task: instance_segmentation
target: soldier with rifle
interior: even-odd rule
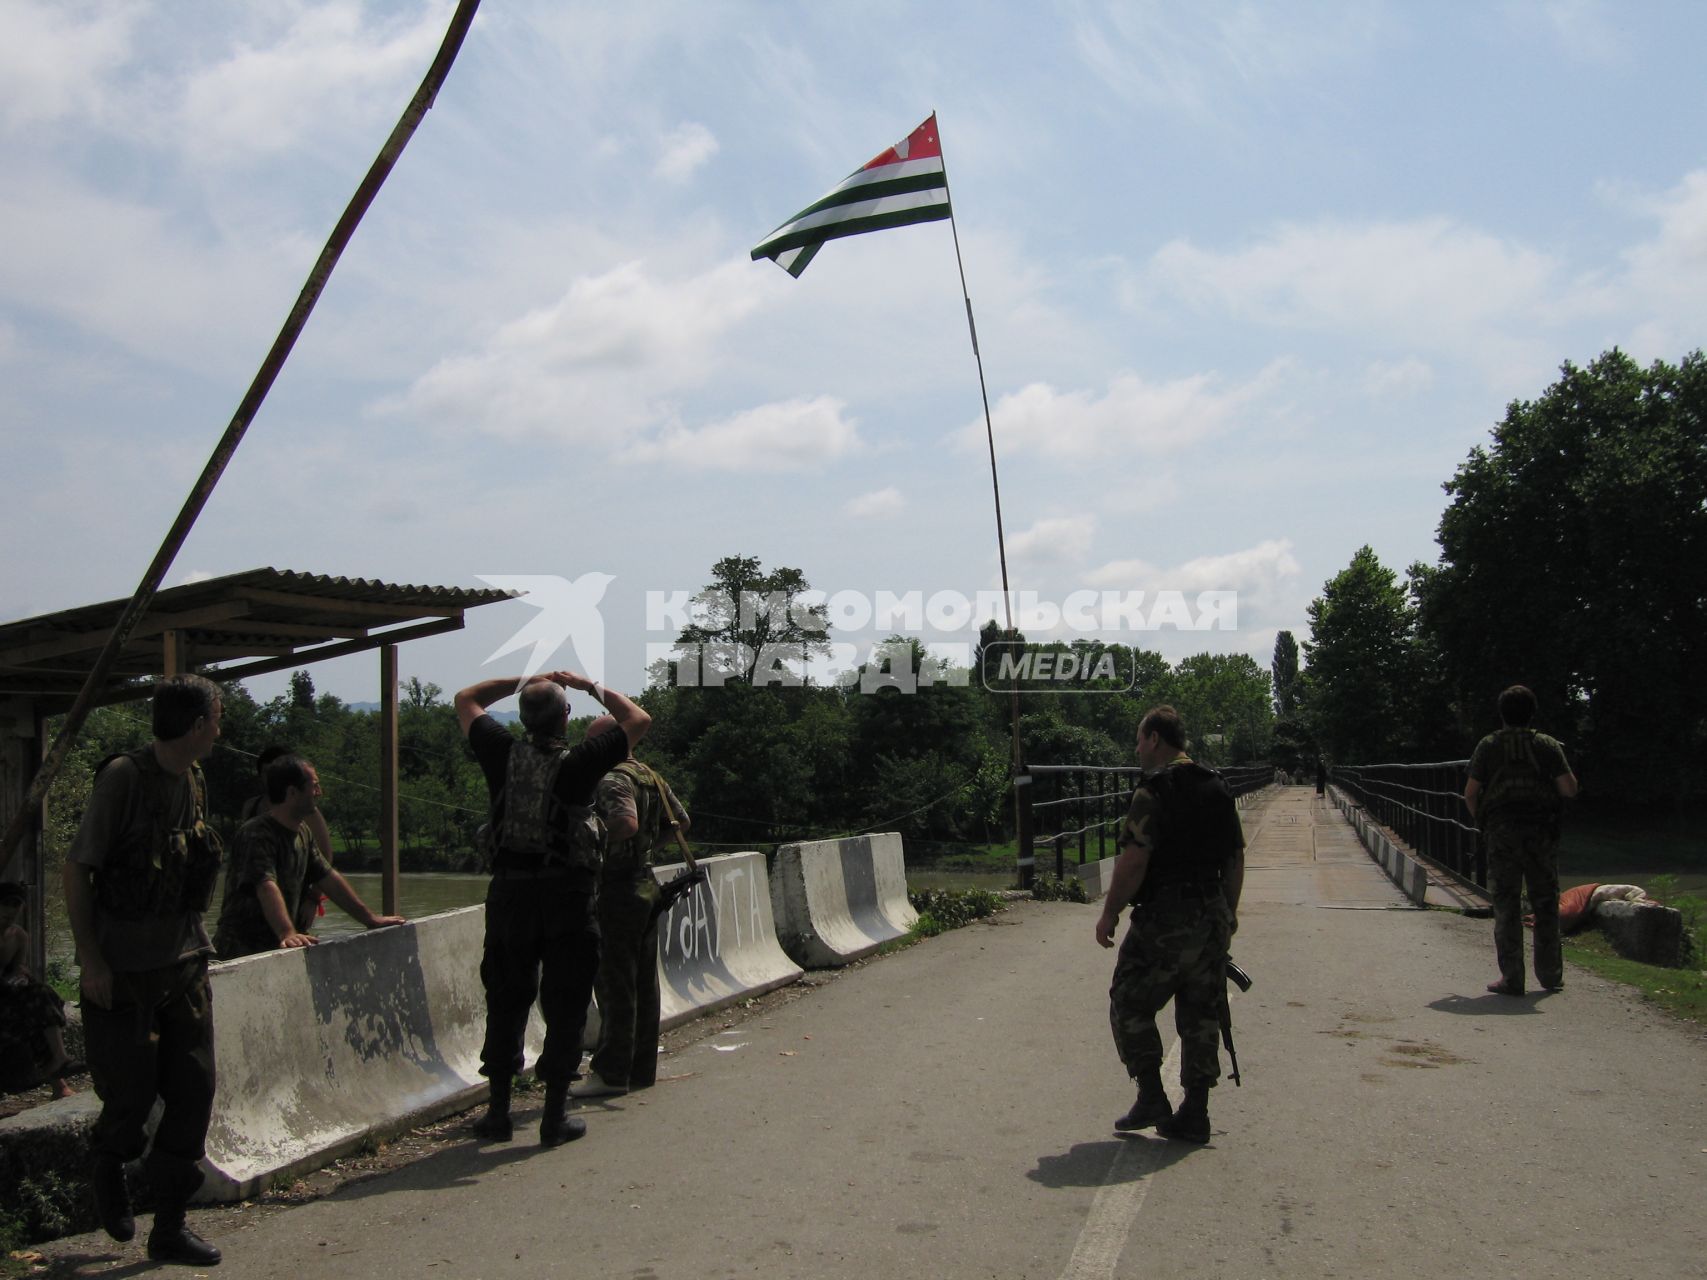
[[[686,851],[684,836],[690,817],[661,775],[630,754],[598,781],[595,805],[606,831],[607,843],[600,870],[597,906],[601,952],[595,991],[600,1017],[600,1034],[587,1076],[572,1087],[572,1096],[583,1098],[617,1096],[655,1084],[660,1017],[660,994],[657,964],[657,922],[663,894],[652,875],[653,858],[674,839]],[[616,726],[609,716],[596,719],[586,728],[588,742]]]
[[[1146,712],[1137,731],[1137,755],[1146,775],[1136,790],[1116,844],[1120,847],[1105,904],[1094,930],[1098,945],[1112,948],[1121,910],[1132,904],[1132,922],[1121,945],[1110,992],[1110,1021],[1119,1056],[1139,1088],[1133,1107],[1114,1124],[1123,1133],[1151,1127],[1170,1139],[1204,1144],[1211,1138],[1206,1098],[1220,1076],[1219,1041],[1226,1009],[1229,947],[1244,877],[1244,839],[1234,800],[1221,776],[1187,757],[1185,728],[1175,708],[1163,705]],[[1155,1018],[1171,998],[1174,1003],[1185,1098],[1176,1113],[1161,1083],[1163,1049]]]

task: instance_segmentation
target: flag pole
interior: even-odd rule
[[[146,572],[99,653],[24,798],[7,825],[0,846],[0,874],[7,870],[117,659],[139,621],[145,615],[161,583],[302,332],[338,260],[426,112],[430,109],[473,21],[480,0],[460,0],[439,49],[422,82],[329,237],[293,307],[238,408]]]
[[[943,160],[943,183],[949,206],[949,216],[970,339],[977,368],[990,463],[1005,617],[1009,636],[1017,640],[1006,555],[997,463],[986,381],[959,241],[945,154]],[[1020,709],[1017,674],[1010,698],[1015,823],[1018,846],[1017,868],[1020,887],[1029,888],[1033,881],[1035,858],[1032,842],[1031,803],[1028,788],[1031,780],[1025,766],[1020,734]],[[941,147],[941,131],[937,128],[936,134],[939,151]],[[933,110],[930,119],[935,122],[937,113]]]

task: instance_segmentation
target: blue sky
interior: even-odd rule
[[[1207,648],[1269,658],[1277,629],[1307,635],[1306,605],[1366,541],[1394,569],[1433,556],[1444,480],[1517,399],[1615,344],[1642,361],[1681,359],[1707,329],[1707,99],[1699,89],[1707,7],[1690,3],[828,3],[824,4],[487,2],[442,94],[350,246],[305,335],[166,581],[266,566],[436,584],[480,585],[480,574],[613,575],[602,604],[608,680],[634,688],[645,658],[647,592],[697,589],[724,554],[796,566],[825,592],[979,592],[999,583],[981,408],[948,223],[832,243],[798,281],[746,254],[766,232],[937,110],[996,429],[1012,586],[1059,601],[1075,590],[1237,590],[1238,630],[1120,635],[1177,658]],[[10,619],[129,593],[246,388],[327,233],[424,72],[452,9],[448,3],[9,3],[0,19],[0,423],[11,484],[0,517],[0,616]],[[403,671],[454,688],[491,673],[484,659],[534,615],[521,602],[476,611],[466,632],[404,647]],[[374,697],[376,660],[317,667],[319,685],[354,701]]]

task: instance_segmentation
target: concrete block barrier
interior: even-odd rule
[[[875,952],[883,943],[905,935],[918,917],[907,901],[905,868],[901,836],[894,832],[786,845],[779,848],[771,883],[772,902],[781,946],[795,962],[809,968],[840,967]]]
[[[1089,901],[1096,902],[1106,895],[1116,858],[1106,858],[1093,862],[1088,862],[1069,869],[1077,875],[1084,887]]]
[[[784,952],[779,942],[765,857],[754,851],[701,859],[698,864],[707,871],[708,881],[675,903],[659,921],[658,962],[663,1027],[670,1028],[744,998],[766,992],[801,978],[802,970]],[[654,867],[654,876],[662,884],[686,868],[682,864]]]
[[[1367,851],[1408,898],[1419,906],[1425,905],[1429,881],[1426,868],[1407,850],[1387,837],[1363,809],[1351,801],[1341,792],[1330,786],[1328,792],[1330,800],[1345,815]]]
[[[484,995],[478,972],[485,913],[478,905],[412,922],[408,925],[324,941],[314,948],[266,953],[215,966],[212,971],[218,1078],[201,1199],[234,1200],[250,1196],[275,1176],[316,1168],[376,1134],[393,1133],[478,1103],[487,1088],[477,1069],[484,1030]],[[541,1047],[543,1028],[535,1010],[526,1042],[530,1061]]]
[[[1620,955],[1638,962],[1667,967],[1679,967],[1684,961],[1682,919],[1679,911],[1656,903],[1640,904],[1622,901],[1605,901],[1595,905],[1593,919]]]

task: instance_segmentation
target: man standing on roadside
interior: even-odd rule
[[[402,916],[377,916],[338,872],[326,862],[311,835],[311,820],[317,812],[321,790],[315,768],[303,758],[286,753],[270,761],[265,774],[267,808],[244,824],[236,834],[216,938],[217,958],[229,960],[266,951],[311,946],[318,941],[309,931],[314,913],[304,907],[328,896],[367,929],[406,923]]]
[[[103,763],[63,871],[67,912],[76,943],[88,1064],[103,1109],[93,1128],[91,1182],[97,1216],[110,1237],[125,1242],[136,1233],[123,1166],[145,1152],[145,1125],[157,1099],[164,1104],[146,1161],[157,1205],[146,1253],[154,1260],[203,1267],[219,1263],[221,1252],[186,1227],[186,1206],[199,1185],[215,1085],[213,1018],[207,968],[211,946],[202,921],[220,865],[219,846],[206,827],[206,787],[197,761],[210,754],[219,735],[222,706],[219,686],[197,675],[165,677],[153,688],[151,744]]]
[[[1529,727],[1538,704],[1532,690],[1516,684],[1501,693],[1497,702],[1503,728],[1481,740],[1472,755],[1463,799],[1472,819],[1479,822],[1486,848],[1490,895],[1493,901],[1495,950],[1501,977],[1486,988],[1497,995],[1522,996],[1525,992],[1521,897],[1526,886],[1534,920],[1534,970],[1538,984],[1550,992],[1563,989],[1563,970],[1557,856],[1562,801],[1577,796],[1578,782],[1558,741]]]
[[[1112,947],[1121,909],[1133,903],[1132,923],[1120,948],[1110,993],[1110,1020],[1119,1056],[1139,1088],[1133,1107],[1114,1124],[1122,1132],[1154,1126],[1164,1137],[1195,1143],[1209,1142],[1208,1092],[1219,1080],[1219,1012],[1226,995],[1226,964],[1244,877],[1244,840],[1235,802],[1220,775],[1191,761],[1185,752],[1186,734],[1178,713],[1166,704],[1147,711],[1138,728],[1137,755],[1146,775],[1136,790],[1116,844],[1119,851],[1095,934],[1099,946]],[[1161,1083],[1162,1041],[1154,1019],[1171,998],[1174,1002],[1185,1098],[1176,1114]]]
[[[672,829],[688,827],[689,816],[662,776],[630,755],[598,781],[595,805],[608,837],[600,872],[597,907],[602,949],[595,987],[600,1017],[600,1035],[587,1078],[572,1086],[572,1096],[588,1098],[619,1095],[655,1084],[660,1018],[660,994],[657,966],[657,918],[654,909],[661,895],[651,871],[655,855],[671,838]],[[590,742],[617,725],[608,715],[591,722],[586,733]]]
[[[474,1131],[483,1138],[507,1142],[513,1134],[510,1109],[513,1076],[523,1068],[526,1022],[537,994],[546,1028],[545,1045],[534,1071],[547,1087],[540,1131],[541,1145],[555,1146],[585,1134],[585,1121],[566,1115],[571,1081],[577,1078],[585,1019],[600,956],[593,901],[603,836],[591,806],[597,780],[626,757],[650,727],[650,715],[624,696],[571,671],[557,671],[525,680],[514,677],[487,680],[457,692],[454,702],[460,723],[486,779],[491,801],[493,876],[485,907],[485,938],[481,974],[488,1006],[481,1072],[490,1080],[491,1104]],[[614,717],[612,729],[571,748],[565,741],[568,713],[567,689],[587,692]],[[520,718],[527,737],[519,740],[485,711],[488,706],[518,691]]]

